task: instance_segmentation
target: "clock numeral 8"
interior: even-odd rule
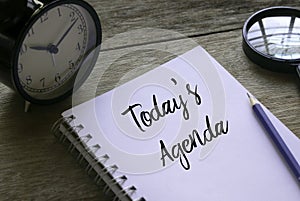
[[[55,76],[55,82],[59,83],[61,79],[60,74],[58,72]]]
[[[29,75],[26,77],[26,81],[27,85],[30,85],[32,83],[32,79],[31,75]]]

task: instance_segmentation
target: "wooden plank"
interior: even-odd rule
[[[273,0],[243,1],[232,0],[228,1],[184,1],[158,0],[106,1],[88,0],[96,9],[102,19],[104,38],[104,46],[95,72],[84,86],[78,91],[75,102],[82,102],[95,95],[101,94],[152,69],[176,56],[185,52],[196,45],[185,37],[191,37],[200,44],[282,121],[300,138],[300,124],[299,79],[294,75],[287,75],[270,72],[260,68],[247,59],[241,48],[241,28],[245,20],[255,11],[269,6],[280,5],[298,6],[298,1],[277,1]],[[23,100],[11,90],[0,83],[0,200],[107,200],[101,191],[86,174],[83,170],[60,143],[53,136],[50,131],[51,126],[59,116],[61,112],[72,106],[72,99],[70,98],[62,102],[48,106],[33,106],[30,113],[24,113]],[[105,68],[103,76],[99,77],[97,73]],[[170,30],[158,33],[159,29]]]
[[[56,141],[50,131],[51,124],[59,117],[60,112],[72,106],[71,98],[60,103],[49,106],[33,106],[30,113],[23,113],[23,104],[22,99],[7,88],[1,85],[0,114],[1,118],[0,123],[1,132],[0,137],[0,200],[19,200],[44,199],[83,200],[106,200],[101,191],[85,173],[82,169],[61,144]],[[194,38],[199,43],[245,86],[255,95],[294,132],[300,137],[299,98],[299,84],[296,76],[279,74],[260,69],[246,58],[241,49],[241,30],[217,34]],[[100,94],[147,71],[152,69],[176,56],[169,52],[180,54],[190,49],[197,44],[187,39],[152,44],[102,52],[95,72],[84,86],[78,92],[78,102],[86,101],[85,95],[95,94],[94,88],[96,88],[96,94]],[[108,67],[102,77],[97,75],[104,67]],[[111,61],[118,58],[115,62]]]
[[[299,1],[295,0],[284,1],[270,0],[248,0],[244,1],[232,0],[225,1],[215,0],[208,1],[190,0],[183,1],[181,0],[133,0],[129,1],[115,0],[117,1],[104,0],[100,1],[96,0],[87,0],[97,11],[101,19],[103,28],[103,39],[106,40],[118,34],[123,34],[133,30],[147,28],[154,28],[165,29],[175,31],[180,33],[187,37],[198,36],[230,30],[241,29],[245,20],[255,12],[266,7],[277,6],[290,6],[299,7]],[[155,41],[168,40],[174,37],[170,34],[159,38],[151,32],[146,32],[139,37],[132,39],[125,34],[124,36],[129,38],[123,44],[115,40],[110,46],[115,47],[137,44],[149,43]]]

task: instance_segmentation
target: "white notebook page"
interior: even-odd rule
[[[251,201],[256,200],[284,200],[295,201],[300,199],[300,188],[292,173],[279,154],[268,135],[255,117],[246,94],[248,91],[239,83],[219,64],[199,46],[183,55],[123,85],[92,100],[75,107],[63,113],[63,117],[72,114],[76,116],[75,124],[82,124],[85,128],[78,134],[83,136],[89,133],[94,137],[89,143],[90,146],[97,144],[101,145],[101,150],[95,154],[101,155],[107,153],[110,157],[107,165],[116,164],[119,168],[117,175],[124,174],[128,176],[128,180],[124,187],[132,185],[136,186],[137,190],[132,196],[133,200],[142,197],[150,201],[185,200],[194,201],[203,200],[210,201],[223,200],[234,201],[247,200]],[[265,110],[298,161],[300,161],[300,140],[274,116]],[[215,124],[219,129],[222,121],[223,129],[228,131],[206,141],[203,146],[196,138],[197,147],[191,148],[190,134],[196,129],[203,143],[203,134],[208,127],[207,120],[212,130],[215,134]],[[169,107],[175,111],[158,118],[154,102],[162,112],[162,103],[169,101]],[[181,107],[175,110],[172,106],[173,100]],[[154,118],[150,121],[151,109]],[[125,111],[132,105],[132,110]],[[167,150],[171,157],[165,155]],[[184,151],[184,146],[189,153]],[[161,149],[164,143],[165,149]]]

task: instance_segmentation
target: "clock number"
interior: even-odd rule
[[[48,12],[45,12],[40,18],[41,23],[43,23],[48,20]]]
[[[34,33],[33,26],[28,32],[27,36],[30,37],[33,35],[34,35]]]
[[[73,12],[71,12],[69,16],[70,16],[71,20],[71,22],[75,21],[75,13]]]
[[[60,17],[62,16],[60,8],[57,8],[59,18]]]
[[[69,62],[69,68],[70,70],[75,69],[75,65],[73,61],[71,59]]]
[[[40,82],[43,88],[45,87],[45,78],[41,78],[43,79],[40,79]]]
[[[23,69],[23,64],[20,63],[18,66],[18,73],[22,73]]]
[[[58,83],[60,82],[61,78],[59,73],[58,72],[55,76],[55,82]]]
[[[32,83],[32,79],[31,75],[29,75],[26,77],[26,81],[27,85],[30,85]]]
[[[79,24],[77,28],[78,30],[78,34],[82,34],[84,32],[84,28],[82,24]]]
[[[20,50],[20,55],[22,55],[26,53],[28,49],[27,45],[25,44],[23,44]]]
[[[79,51],[81,50],[81,47],[79,42],[78,42],[75,49]]]

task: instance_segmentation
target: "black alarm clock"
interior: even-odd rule
[[[0,2],[0,81],[6,85],[14,89],[29,103],[42,104],[48,104],[56,102],[66,97],[72,93],[76,77],[82,65],[87,57],[91,60],[85,68],[86,73],[80,73],[82,82],[86,79],[94,66],[99,54],[99,47],[101,43],[102,34],[100,21],[98,16],[93,7],[86,2],[81,0],[10,0],[4,0]]]

